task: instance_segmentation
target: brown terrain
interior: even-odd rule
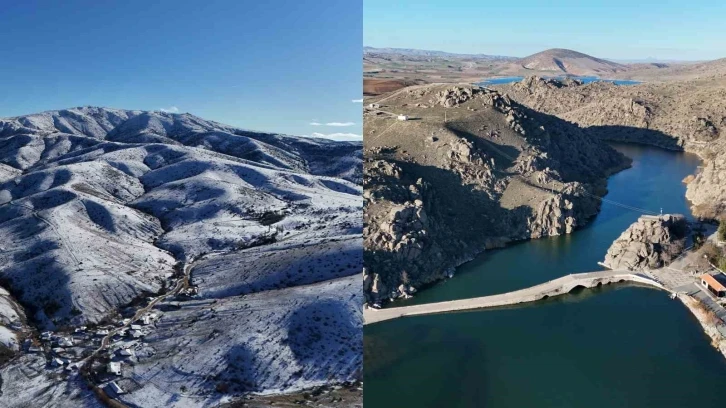
[[[487,248],[500,247],[510,241],[570,233],[597,213],[607,176],[629,165],[628,159],[577,126],[553,116],[535,111],[515,102],[500,92],[470,85],[430,84],[405,88],[379,97],[369,98],[364,113],[364,199],[365,206],[364,217],[364,289],[368,303],[374,304],[400,296],[407,296],[417,288],[450,275],[454,268]],[[398,115],[407,115],[407,120],[399,120]]]
[[[524,74],[531,74],[532,71],[547,72],[553,75],[569,75],[590,76],[588,75],[608,76],[618,72],[623,72],[628,70],[628,66],[593,57],[589,55],[574,51],[565,49],[550,49],[529,56],[519,60],[511,64],[511,70],[512,74],[522,74],[522,67],[525,71]]]
[[[401,88],[416,83],[448,83],[477,82],[489,77],[542,75],[553,76],[572,75],[585,76],[618,77],[634,69],[638,72],[643,71],[642,75],[651,74],[649,68],[656,65],[667,68],[668,64],[639,64],[632,66],[612,62],[575,51],[564,49],[550,49],[522,58],[481,55],[452,54],[433,51],[386,49],[378,49],[366,47],[363,55],[364,71],[364,94],[375,95]]]
[[[624,86],[601,82],[584,85],[576,81],[561,81],[530,77],[518,83],[496,86],[500,91],[508,93],[513,99],[536,110],[551,114],[585,127],[601,139],[652,145],[675,150],[683,150],[697,154],[705,161],[702,170],[688,181],[687,198],[694,204],[694,214],[707,218],[721,218],[726,210],[726,143],[724,136],[726,129],[726,68],[720,60],[710,64],[693,66],[692,76],[697,77],[707,67],[709,71],[723,65],[723,71],[716,70],[713,75],[695,79]]]
[[[658,63],[644,64],[631,64],[627,71],[618,73],[612,76],[613,78],[624,79],[630,79],[648,82],[668,82],[699,79],[705,79],[724,78],[726,75],[726,58],[722,58],[717,60],[695,63],[682,63],[662,64]]]
[[[364,95],[376,95],[404,87],[412,84],[439,82],[443,83],[476,82],[503,67],[509,62],[517,58],[482,55],[472,55],[454,54],[431,51],[392,49],[380,49],[365,47],[363,58],[364,84]]]
[[[515,240],[568,233],[587,222],[598,210],[598,196],[603,194],[606,176],[627,166],[627,160],[599,141],[610,140],[651,145],[696,153],[705,161],[702,170],[687,179],[687,196],[694,206],[694,213],[706,219],[721,218],[726,210],[726,143],[721,136],[726,132],[726,64],[724,60],[695,64],[613,64],[593,58],[584,65],[574,65],[582,56],[568,53],[569,62],[551,65],[547,59],[493,60],[483,63],[499,66],[494,70],[481,69],[477,72],[506,73],[506,67],[524,63],[537,70],[557,68],[585,75],[598,68],[600,76],[644,78],[659,76],[660,80],[627,87],[601,82],[584,85],[575,79],[558,80],[529,77],[518,83],[481,88],[467,84],[436,84],[409,86],[386,94],[366,98],[364,116],[364,198],[365,258],[364,285],[367,301],[372,304],[411,294],[415,289],[450,275],[455,267],[482,251]],[[433,82],[471,76],[471,70],[439,68],[432,77],[421,70],[396,68],[394,74],[378,65],[379,71],[366,74],[371,77],[415,75],[416,79]],[[407,120],[397,120],[396,115],[407,115]]]
[[[423,80],[394,79],[376,78],[364,78],[363,83],[363,92],[364,96],[372,96],[379,95],[397,90],[411,85],[424,84]]]

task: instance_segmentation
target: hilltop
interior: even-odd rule
[[[98,403],[74,367],[77,363],[94,384],[130,406],[202,406],[238,398],[251,392],[279,393],[359,379],[361,363],[361,296],[359,276],[362,254],[361,230],[361,144],[248,131],[185,114],[89,107],[79,107],[0,120],[0,231],[3,253],[0,259],[0,306],[0,351],[14,355],[11,361],[0,368],[0,406],[94,406]],[[105,363],[119,362],[120,374],[111,373]],[[325,321],[340,329],[334,333],[321,324]],[[114,393],[111,379],[125,391]]]
[[[628,68],[624,65],[598,58],[579,52],[571,50],[554,48],[546,50],[526,57],[518,60],[516,64],[527,70],[532,71],[546,72],[555,75],[569,74],[570,75],[587,76],[594,75],[598,76],[607,75],[626,71]]]

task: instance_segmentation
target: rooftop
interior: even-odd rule
[[[709,274],[705,274],[700,277],[704,281],[715,290],[718,291],[725,291],[726,293],[726,286],[720,282],[713,276]]]

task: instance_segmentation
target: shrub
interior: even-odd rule
[[[723,241],[726,240],[726,220],[721,220],[718,229],[718,235],[719,240]]]

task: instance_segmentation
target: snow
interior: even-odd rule
[[[147,301],[177,282],[171,277],[191,262],[191,282],[199,292],[193,297],[180,295],[156,304],[155,318],[115,338],[108,350],[132,349],[118,384],[126,392],[118,397],[130,406],[211,406],[249,393],[289,392],[334,381],[360,379],[362,360],[362,294],[359,274],[362,266],[362,144],[245,131],[190,115],[83,107],[0,120],[0,279],[10,293],[0,292],[0,343],[17,348],[18,331],[28,331],[25,313],[16,300],[22,301],[33,324],[40,330],[62,330],[107,321],[113,326],[130,303]],[[24,355],[2,370],[1,406],[27,406],[34,392],[39,396],[37,406],[97,406],[73,370],[67,378],[42,374],[47,369],[43,355]],[[82,348],[84,340],[79,337],[72,349]]]
[[[144,339],[144,350],[137,352],[138,362],[127,375],[140,387],[120,398],[125,403],[140,406],[156,406],[149,402],[161,399],[168,402],[170,407],[213,406],[221,396],[215,389],[221,382],[229,385],[229,395],[241,395],[245,392],[290,392],[328,383],[332,379],[342,381],[359,379],[362,361],[362,298],[360,276],[356,275],[309,285],[247,295],[177,303],[178,310],[165,312],[157,324],[157,329]],[[180,393],[182,385],[188,392]]]

